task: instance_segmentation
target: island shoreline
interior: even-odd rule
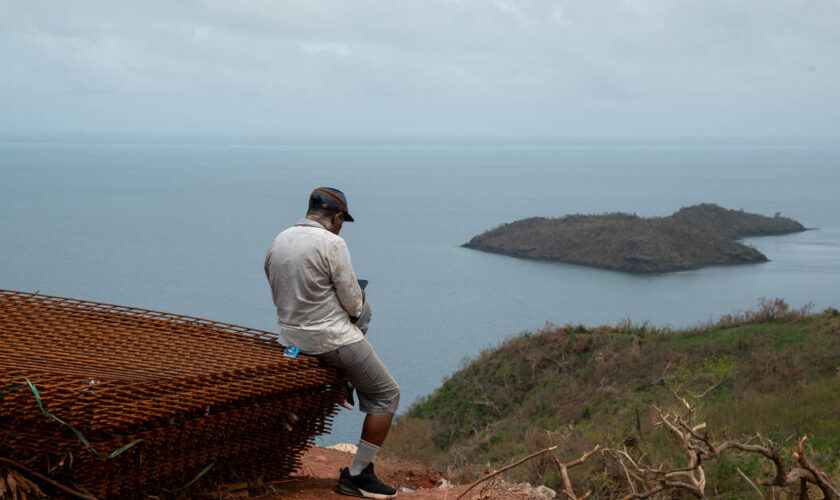
[[[668,217],[644,217],[620,212],[597,215],[574,214],[558,218],[532,217],[500,225],[476,236],[460,247],[518,258],[564,263],[633,274],[655,275],[694,270],[712,266],[726,266],[770,262],[769,258],[754,246],[744,243],[742,239],[784,235],[813,230],[792,219],[777,214],[773,217],[728,209],[712,204],[701,204],[683,208]]]

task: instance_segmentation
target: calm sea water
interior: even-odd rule
[[[33,291],[187,314],[269,330],[276,325],[262,266],[265,252],[274,235],[302,218],[310,189],[323,184],[345,190],[356,224],[346,224],[342,233],[349,245],[358,276],[372,281],[367,291],[375,314],[368,336],[403,388],[402,409],[438,386],[462,361],[514,334],[550,323],[613,324],[625,318],[662,326],[684,326],[754,306],[760,297],[782,297],[796,307],[812,302],[816,309],[840,305],[840,144],[823,142],[787,144],[709,143],[615,144],[611,143],[391,141],[301,141],[280,145],[0,144],[0,288]],[[737,267],[720,267],[654,276],[639,276],[563,264],[528,261],[459,248],[478,232],[524,217],[621,211],[647,216],[665,215],[700,201],[771,215],[779,211],[817,230],[792,235],[748,239],[771,259],[769,263]],[[356,442],[362,415],[345,411],[337,418],[334,433],[320,443]]]

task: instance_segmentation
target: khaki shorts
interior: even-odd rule
[[[358,395],[360,410],[365,413],[378,415],[395,414],[398,407],[400,396],[399,386],[378,357],[368,341],[365,339],[316,356],[330,365],[340,369],[355,388]]]

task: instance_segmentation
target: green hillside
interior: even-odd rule
[[[722,318],[719,322],[692,329],[672,331],[627,323],[613,327],[551,326],[511,338],[497,348],[486,350],[450,377],[434,393],[411,407],[396,427],[387,446],[390,453],[427,461],[461,473],[464,479],[483,467],[496,468],[552,443],[561,445],[561,455],[572,459],[599,443],[602,447],[627,448],[629,453],[647,456],[651,463],[678,464],[681,456],[669,435],[657,426],[653,404],[665,409],[679,406],[671,390],[679,379],[698,391],[718,376],[724,381],[703,400],[700,415],[713,435],[741,438],[759,433],[787,450],[803,433],[808,435],[814,461],[835,477],[840,476],[840,318],[833,308],[819,314],[789,310],[784,301],[762,301],[759,310]],[[735,451],[705,465],[709,491],[733,496],[756,493],[734,470],[735,466],[752,478],[773,476],[770,462],[755,455],[739,456]],[[583,467],[570,471],[581,492],[591,488],[596,497],[607,498],[627,487],[622,470],[608,456],[599,453]],[[547,460],[513,470],[512,479],[559,486],[559,475]]]

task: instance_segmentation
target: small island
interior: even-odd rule
[[[645,218],[623,213],[596,215],[570,215],[560,218],[533,217],[505,224],[476,236],[462,247],[517,257],[565,262],[634,273],[659,273],[695,269],[710,265],[754,263],[767,262],[767,257],[754,248],[735,241],[735,239],[748,236],[788,234],[807,230],[804,226],[795,220],[777,214],[772,217],[728,209],[712,204],[700,204],[681,209],[668,217]]]

